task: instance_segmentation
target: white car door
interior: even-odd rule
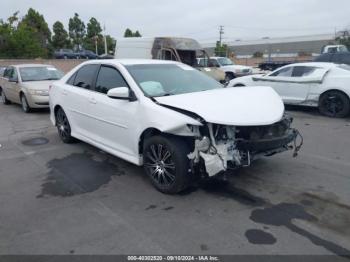
[[[99,64],[89,64],[80,68],[67,82],[61,89],[62,105],[70,122],[73,134],[75,133],[81,136],[88,137],[93,136],[93,123],[88,112],[90,104],[91,94],[93,91],[91,90],[94,82],[94,80],[99,68]]]
[[[88,113],[91,119],[91,127],[94,131],[94,135],[93,140],[122,154],[135,155],[133,149],[136,142],[134,141],[136,138],[135,133],[138,123],[137,117],[139,105],[138,101],[131,101],[123,99],[114,99],[107,96],[108,89],[122,87],[128,87],[127,83],[122,75],[115,67],[107,65],[101,65],[99,72],[96,79],[96,83],[94,89],[95,91],[90,94]]]
[[[10,67],[8,72],[6,72],[5,89],[5,94],[7,98],[8,99],[13,102],[18,103],[20,102],[19,93],[20,88],[19,81],[18,73],[16,68],[12,67]]]
[[[309,93],[311,87],[315,85],[319,85],[323,80],[324,76],[328,70],[320,68],[308,66],[296,65],[287,66],[277,70],[266,76],[254,77],[254,82],[267,86],[271,86],[282,98],[285,103],[290,104],[297,104],[306,100]]]

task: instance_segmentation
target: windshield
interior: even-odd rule
[[[220,65],[223,66],[234,65],[234,64],[230,59],[226,58],[219,58],[217,59]]]
[[[183,64],[147,64],[143,65],[136,65],[126,66],[127,69],[133,77],[145,94],[146,96],[153,97],[157,97],[204,91],[209,90],[223,88],[223,87],[220,83],[191,67]]]
[[[55,80],[59,80],[63,75],[63,73],[59,70],[53,67],[24,67],[19,69],[22,81],[24,82],[29,81],[36,81]]]

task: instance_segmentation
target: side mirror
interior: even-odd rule
[[[126,100],[130,100],[130,95],[129,88],[125,87],[116,87],[118,88],[114,88],[110,89],[107,93],[107,96],[113,99],[119,99]]]

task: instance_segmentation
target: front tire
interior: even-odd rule
[[[32,109],[30,107],[26,98],[24,94],[22,93],[20,97],[21,103],[21,105],[23,112],[28,113],[30,113]]]
[[[63,142],[67,144],[73,143],[76,141],[75,140],[71,135],[71,127],[67,117],[65,113],[62,108],[58,108],[55,114],[56,122],[57,129],[60,137]]]
[[[144,168],[154,187],[161,192],[167,194],[176,194],[186,189],[190,185],[191,179],[191,175],[189,171],[190,167],[190,163],[187,156],[190,152],[188,145],[180,138],[168,136],[155,136],[146,140],[144,144],[143,156],[144,160]]]
[[[349,99],[344,93],[337,91],[329,91],[322,95],[319,101],[319,109],[320,113],[326,116],[338,118],[343,118],[347,116],[349,114],[350,110],[350,103]]]
[[[7,105],[11,104],[10,100],[7,99],[5,95],[5,94],[1,88],[0,89],[0,98],[2,103],[6,105]]]

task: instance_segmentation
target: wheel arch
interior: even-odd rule
[[[349,94],[348,94],[344,91],[340,89],[334,88],[326,90],[320,94],[318,104],[322,96],[328,93],[329,92],[337,92],[341,93],[345,95],[349,101],[350,103],[350,98]]]
[[[142,132],[139,138],[138,147],[138,152],[140,156],[141,154],[142,156],[144,143],[146,139],[151,137],[154,136],[160,135],[166,137],[175,137],[183,139],[186,143],[192,150],[194,147],[194,137],[188,136],[184,136],[163,132],[156,128],[148,128]]]
[[[242,83],[237,83],[232,86],[234,87],[245,87],[246,85]]]
[[[146,128],[141,134],[139,138],[138,147],[139,156],[140,155],[142,155],[143,151],[143,147],[145,139],[146,139],[153,136],[163,134],[159,129],[155,128]]]

